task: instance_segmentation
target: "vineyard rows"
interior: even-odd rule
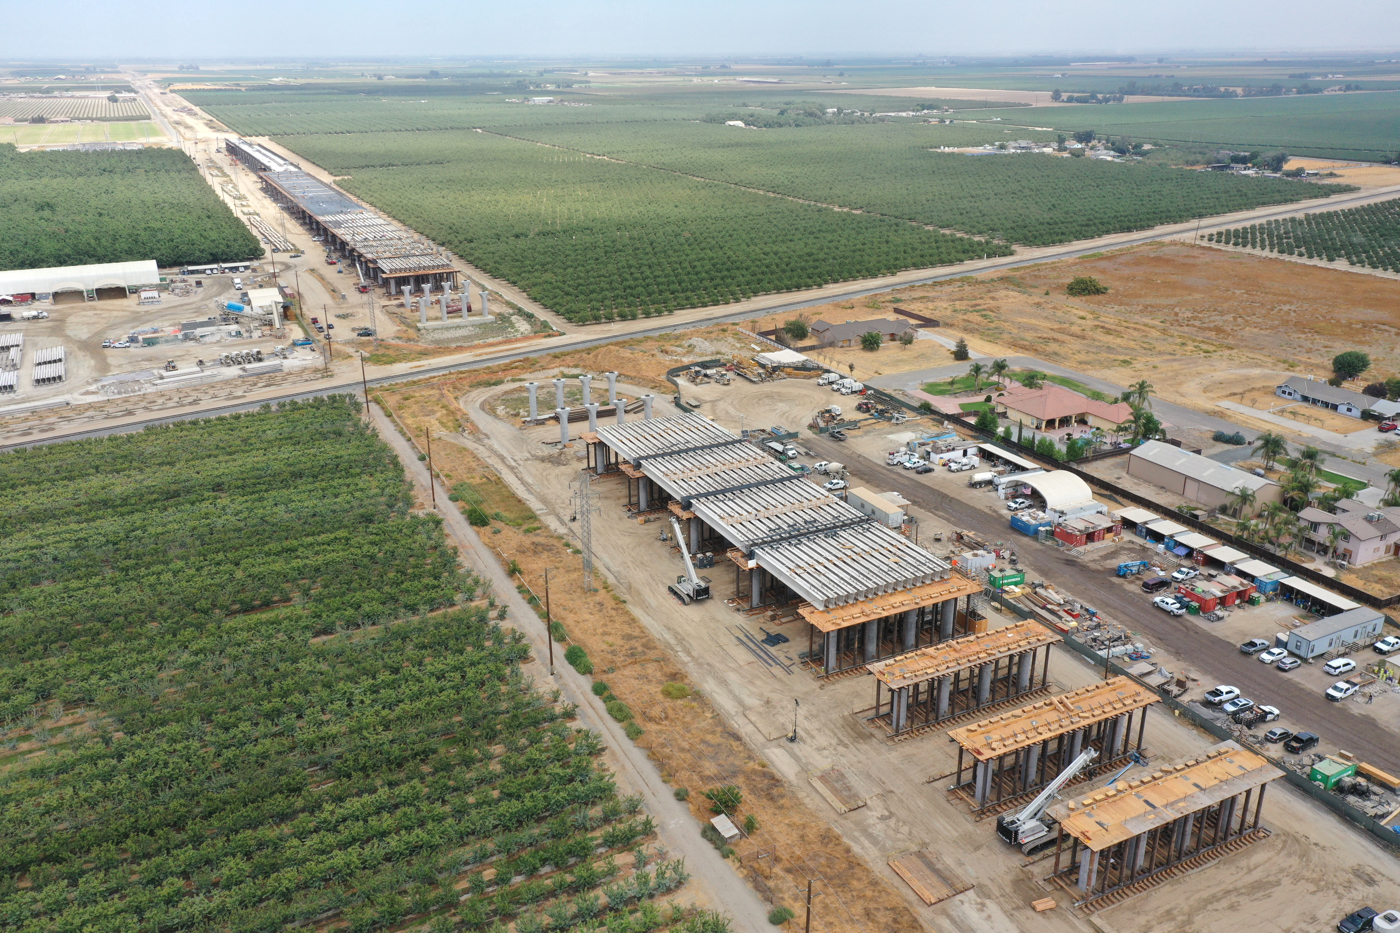
[[[361,421],[354,399],[338,397],[118,437],[33,448],[0,459],[0,488],[9,507],[0,518],[0,738],[0,925],[19,933],[209,930],[252,933],[343,920],[355,932],[387,929],[416,914],[441,929],[479,930],[513,920],[518,931],[560,930],[596,917],[622,933],[639,933],[690,918],[652,900],[686,882],[683,864],[658,861],[640,846],[654,830],[636,798],[618,798],[595,735],[570,728],[571,707],[535,690],[518,665],[530,652],[522,636],[469,605],[479,581],[460,570],[436,517],[413,516],[402,467]]]
[[[154,259],[161,267],[261,257],[264,248],[203,180],[195,164],[179,150],[162,148],[118,151],[19,153],[12,144],[0,143],[0,203],[5,205],[5,237],[0,240],[0,270]]]
[[[767,292],[790,290],[1009,253],[1008,247],[920,228],[903,221],[842,212],[484,134],[459,135],[450,162],[359,170],[341,185],[491,274],[519,284],[533,297],[570,320],[591,321],[654,315],[686,307],[733,302]]]
[[[1206,240],[1232,246],[1325,260],[1331,262],[1344,259],[1351,265],[1400,272],[1400,200],[1391,200],[1356,208],[1315,213],[1236,228],[1209,234]]]
[[[0,98],[0,118],[12,118],[18,121],[26,121],[32,116],[59,117],[88,120],[145,120],[151,118],[148,109],[138,100],[123,100],[113,103],[102,97],[67,98],[57,97],[35,98]]]

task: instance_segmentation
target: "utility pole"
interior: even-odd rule
[[[364,401],[366,413],[367,419],[369,415],[369,402],[367,388],[367,381],[365,367],[364,353],[360,350],[360,360],[362,375],[362,388],[364,395]]]
[[[813,899],[813,880],[809,879],[807,888],[806,905],[805,933],[810,933],[811,929],[811,911]]]
[[[578,479],[578,490],[575,495],[575,516],[579,524],[579,535],[583,559],[583,584],[585,592],[593,592],[592,577],[594,562],[591,529],[591,515],[599,509],[594,503],[594,497],[591,491],[591,473],[585,468],[580,471]]]
[[[435,486],[435,477],[433,471],[431,445],[431,428],[425,428],[425,432],[430,491],[432,502],[432,506],[436,511]]]
[[[554,670],[552,624],[552,619],[550,607],[549,576],[551,568],[546,568],[544,572],[544,583],[546,618],[546,635],[548,647],[549,667],[549,672],[552,677]]]

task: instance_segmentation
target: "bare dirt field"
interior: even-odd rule
[[[1375,433],[1375,424],[1335,413],[1322,408],[1282,398],[1275,393],[1275,387],[1288,378],[1290,374],[1281,372],[1259,375],[1233,372],[1210,380],[1201,389],[1213,392],[1215,398],[1232,400],[1267,413],[1288,418],[1337,433],[1348,434],[1363,432]],[[1349,387],[1359,391],[1361,385]]]
[[[895,305],[941,321],[937,334],[949,338],[965,336],[975,354],[995,356],[1024,353],[1123,385],[1146,378],[1160,397],[1209,413],[1217,399],[1294,375],[1328,376],[1332,357],[1346,349],[1364,349],[1373,359],[1371,374],[1381,378],[1400,369],[1400,282],[1172,241],[1029,267],[1007,276],[971,277],[899,290],[874,300],[837,302],[803,310],[804,319],[841,321],[894,316]],[[909,349],[887,346],[875,355],[860,350],[820,351],[841,362],[856,361],[858,375],[904,371],[952,362],[951,354],[921,340]],[[1073,298],[1065,294],[1065,283],[1078,274],[1096,277],[1111,290],[1101,297]],[[764,318],[762,327],[772,327],[775,319]]]
[[[1303,168],[1324,173],[1335,173],[1335,177],[1329,174],[1326,180],[1355,185],[1362,188],[1375,187],[1382,187],[1400,184],[1400,167],[1393,166],[1320,159],[1294,158],[1287,162],[1286,169]]]

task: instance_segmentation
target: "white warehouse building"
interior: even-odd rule
[[[0,272],[0,302],[13,301],[16,296],[28,295],[37,298],[51,295],[53,302],[126,298],[132,291],[160,285],[161,279],[155,260],[136,261],[5,271]]]

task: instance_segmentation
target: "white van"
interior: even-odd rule
[[[234,277],[232,281],[233,286],[235,290],[239,291],[243,291],[243,283],[241,277]]]

